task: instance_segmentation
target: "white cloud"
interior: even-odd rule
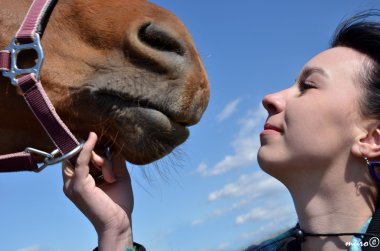
[[[280,207],[275,208],[261,207],[253,208],[252,211],[246,214],[238,215],[240,216],[236,217],[235,223],[239,225],[242,224],[246,223],[249,221],[259,220],[263,221],[270,220],[276,217],[280,217],[291,218],[290,215],[294,215],[294,209],[287,204],[285,205],[280,205]]]
[[[263,122],[267,114],[261,104],[258,110],[248,112],[247,116],[239,122],[240,127],[238,135],[232,143],[233,153],[225,156],[220,161],[210,168],[204,163],[201,163],[198,167],[197,172],[204,176],[215,176],[220,175],[231,170],[237,169],[249,166],[256,162],[257,158],[257,153],[259,146],[259,131],[261,131]]]
[[[221,217],[219,216],[225,215],[225,214],[243,207],[247,205],[253,200],[254,196],[252,196],[248,199],[249,198],[245,198],[241,200],[238,202],[234,203],[230,206],[226,208],[220,208],[213,211],[211,215],[217,217]]]
[[[221,122],[225,120],[231,116],[236,110],[237,112],[237,107],[241,100],[240,98],[233,100],[232,102],[228,103],[222,111],[222,112],[217,115],[217,119],[220,123]]]
[[[267,211],[262,208],[254,208],[250,213],[238,216],[235,221],[236,224],[241,224],[245,223],[249,220],[263,220],[267,219],[268,221],[268,215],[270,218],[270,214],[268,214],[268,211]]]
[[[245,214],[240,215],[236,217],[235,224],[240,225],[246,223],[250,221],[260,221],[271,222],[280,221],[288,219],[291,219],[295,214],[294,208],[290,205],[282,203],[267,203],[265,206],[253,208],[251,211]]]
[[[207,176],[208,174],[208,169],[207,171],[208,167],[207,164],[206,164],[202,162],[202,163],[199,164],[197,168],[197,172],[203,176]]]
[[[219,243],[221,244],[217,244],[219,245],[215,247],[210,249],[203,249],[200,251],[230,251],[231,249],[231,244],[229,243]]]
[[[200,226],[201,225],[205,223],[209,220],[215,218],[220,217],[226,214],[243,207],[246,206],[252,201],[253,197],[251,199],[247,199],[245,198],[240,201],[236,203],[233,203],[232,205],[225,208],[220,208],[216,209],[209,214],[208,216],[203,219],[196,219],[191,222],[191,226],[194,227]]]
[[[222,251],[229,250],[230,244],[228,243],[222,243],[220,244],[219,244],[217,248],[216,247],[215,251]]]
[[[250,205],[255,201],[261,198],[272,198],[276,195],[279,199],[284,194],[288,194],[286,188],[277,180],[263,172],[259,171],[248,174],[241,175],[236,182],[229,183],[225,185],[220,189],[209,193],[208,198],[209,203],[229,198],[236,200],[228,206],[215,209],[205,217],[202,219],[195,219],[190,225],[194,227],[204,224],[214,218],[221,217],[234,211],[239,210]],[[248,217],[242,217],[240,221],[241,221]]]
[[[42,251],[45,250],[41,247],[43,246],[38,245],[34,245],[32,246],[23,248],[16,250],[19,251]]]
[[[214,201],[230,197],[237,197],[246,196],[251,199],[261,196],[270,195],[277,191],[284,191],[284,186],[278,181],[262,172],[253,172],[255,173],[241,175],[237,182],[227,184],[222,188],[218,190],[211,192],[208,197],[208,201]]]
[[[200,225],[204,223],[204,220],[200,219],[196,219],[192,221],[191,226],[196,226]]]
[[[262,224],[254,224],[257,226],[261,226],[256,228],[251,232],[243,232],[240,236],[237,242],[241,242],[241,240],[249,240],[250,244],[257,243],[267,239],[272,238],[287,230],[292,227],[294,227],[297,221],[297,216],[294,209],[290,204],[284,203],[279,203],[276,205],[267,205],[256,211],[261,211],[263,218],[254,217],[250,219],[249,215],[244,219],[240,219],[240,224],[237,223],[238,217],[236,219],[235,223],[238,225],[245,223],[257,221],[265,218],[265,220],[260,222]],[[252,209],[251,214],[252,212],[256,209]]]

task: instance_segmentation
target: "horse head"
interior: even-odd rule
[[[189,134],[188,127],[197,123],[200,119],[208,103],[209,91],[207,76],[197,51],[187,30],[178,18],[171,13],[153,4],[143,0],[59,0],[53,11],[42,39],[45,57],[41,73],[41,82],[60,117],[77,137],[85,139],[90,131],[94,131],[100,136],[99,147],[111,146],[113,151],[120,152],[128,161],[138,164],[149,163],[164,156],[186,140]],[[0,114],[1,118],[0,133],[0,154],[23,150],[27,146],[44,149],[51,147],[51,143],[19,94],[18,90],[9,84],[6,78],[0,77]],[[0,48],[5,47],[16,32],[32,1],[2,0],[0,12]],[[29,65],[30,53],[26,52],[19,55],[19,65]]]

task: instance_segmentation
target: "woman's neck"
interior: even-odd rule
[[[305,172],[287,184],[286,184],[293,198],[301,229],[306,232],[318,234],[337,233],[358,232],[373,213],[375,207],[376,189],[363,166],[348,166],[340,171],[336,168],[325,169],[326,172],[318,178],[309,172]],[[344,243],[351,240],[352,236],[342,236],[340,237],[306,237],[306,241],[302,244],[303,250],[348,250]]]

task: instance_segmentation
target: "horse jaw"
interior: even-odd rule
[[[41,76],[42,83],[58,113],[75,135],[85,140],[89,131],[95,131],[100,137],[99,147],[111,146],[114,152],[121,153],[128,161],[138,164],[149,163],[166,155],[187,139],[189,132],[187,127],[197,123],[201,117],[208,103],[209,89],[205,71],[189,34],[181,22],[172,14],[146,1],[132,0],[127,1],[70,0],[58,2],[46,30],[42,41],[46,57]],[[27,116],[31,120],[29,130],[22,126],[18,129],[2,126],[1,130],[8,133],[5,150],[0,146],[0,152],[12,150],[20,145],[18,135],[25,135],[24,131],[33,131],[33,136],[26,142],[35,141],[34,145],[41,146],[49,144],[47,138],[34,120],[27,113],[27,108],[18,101],[17,109],[19,114]],[[15,119],[13,115],[3,111],[11,121]],[[18,96],[8,92],[8,97]]]

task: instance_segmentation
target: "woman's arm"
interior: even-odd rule
[[[110,160],[105,159],[94,153],[93,150],[97,141],[97,137],[95,133],[90,133],[88,140],[85,143],[81,152],[78,157],[76,167],[72,168],[68,163],[63,164],[64,193],[80,210],[90,221],[93,225],[98,235],[98,245],[100,250],[105,251],[123,251],[127,248],[133,248],[132,227],[131,218],[134,202],[130,176],[126,167],[125,160],[120,156],[112,156]],[[89,165],[90,161],[102,169],[105,182],[97,186],[94,179],[89,173]]]

